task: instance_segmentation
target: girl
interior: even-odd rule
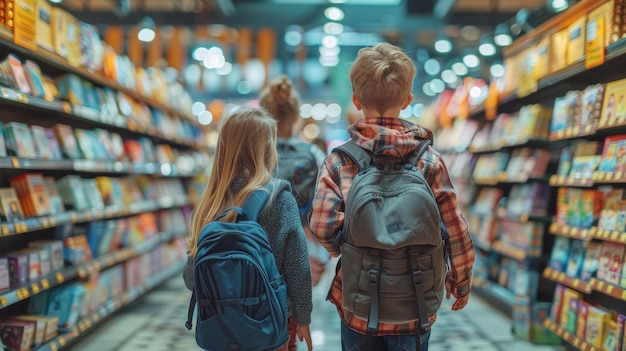
[[[296,323],[289,331],[291,336],[297,334],[300,340],[306,340],[308,350],[312,350],[311,338],[309,327],[312,308],[312,288],[306,240],[300,220],[296,201],[287,182],[271,178],[277,161],[276,145],[277,135],[276,122],[268,112],[259,108],[240,108],[226,117],[220,132],[211,174],[207,185],[192,215],[188,240],[189,259],[182,276],[188,289],[193,289],[193,264],[197,250],[197,238],[204,226],[227,208],[235,206],[242,206],[250,194],[270,183],[273,190],[269,200],[259,215],[259,223],[266,231],[278,267],[286,282],[288,293],[288,300],[287,304],[291,320]],[[232,211],[222,220],[233,222],[236,217],[236,213]],[[286,344],[281,350],[287,350]]]

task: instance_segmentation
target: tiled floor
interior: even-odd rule
[[[71,351],[135,351],[146,350],[153,351],[184,350],[189,351],[200,350],[195,344],[193,333],[184,327],[190,293],[185,289],[181,277],[176,277],[132,306],[123,310],[107,321],[91,334],[71,347]],[[450,312],[450,302],[445,303],[440,312],[431,337],[429,351],[479,351],[546,351],[563,350],[563,348],[533,345],[514,338],[510,331],[510,319],[495,310],[478,297],[473,296],[465,309],[460,312]],[[315,351],[340,351],[339,320],[334,306],[324,300],[331,278],[328,273],[314,290],[314,309],[311,327],[312,337]],[[299,349],[304,350],[306,346],[302,345]]]

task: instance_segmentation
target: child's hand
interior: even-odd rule
[[[450,299],[451,296],[454,295],[455,301],[452,306],[452,311],[459,311],[463,309],[467,305],[469,298],[469,294],[460,297],[456,295],[456,290],[455,285],[450,276],[448,276],[445,281],[446,293],[446,299]]]
[[[308,351],[310,351],[313,349],[309,325],[307,324],[298,324],[297,327],[296,332],[300,341],[306,341]]]

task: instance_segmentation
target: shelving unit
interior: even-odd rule
[[[601,119],[555,131],[551,129],[540,138],[534,138],[509,136],[507,140],[519,140],[515,142],[496,141],[479,147],[458,148],[454,145],[447,145],[451,162],[451,168],[471,170],[478,168],[477,161],[485,155],[500,153],[509,157],[494,158],[493,163],[499,162],[503,164],[488,176],[469,180],[475,186],[467,188],[472,192],[461,196],[471,198],[468,214],[470,229],[474,231],[478,257],[484,257],[475,270],[475,291],[493,301],[500,300],[503,280],[500,276],[494,277],[492,271],[503,268],[499,260],[503,257],[523,262],[527,270],[532,270],[541,276],[536,301],[560,303],[555,296],[555,286],[560,285],[577,292],[592,304],[624,314],[626,310],[626,291],[615,284],[610,284],[594,276],[585,280],[577,276],[569,275],[548,265],[555,240],[560,237],[597,245],[607,242],[626,245],[626,234],[620,230],[604,230],[596,221],[590,226],[571,226],[559,221],[563,213],[557,213],[557,192],[561,192],[563,188],[592,191],[609,187],[626,188],[626,171],[602,172],[597,170],[584,177],[562,174],[557,160],[564,148],[584,142],[595,141],[601,144],[607,136],[626,133],[626,117]],[[524,66],[513,71],[523,78],[519,87],[499,96],[497,106],[498,118],[504,114],[514,116],[527,106],[537,104],[552,108],[555,104],[555,99],[565,96],[569,91],[582,90],[596,84],[605,84],[626,78],[626,38],[622,38],[606,46],[603,63],[590,68],[586,66],[586,57],[582,57],[568,66],[539,78],[532,84],[525,75]],[[508,205],[505,201],[498,200],[490,209],[481,207],[481,211],[494,213],[490,220],[483,218],[477,220],[472,210],[480,199],[482,189],[497,189],[503,197],[507,197],[513,185],[526,182],[543,183],[550,187],[547,191],[550,195],[548,212],[542,219],[529,214],[518,219],[545,223],[546,227],[543,235],[540,249],[532,254],[503,243],[501,237],[507,229],[502,227],[496,214]],[[528,34],[518,39],[504,52],[505,60],[518,54],[526,54],[541,38],[545,38],[558,31],[565,30],[580,16],[587,16],[595,10],[607,4],[610,0],[583,0],[569,10],[557,15]],[[523,147],[548,150],[552,153],[551,164],[542,177],[527,177],[518,173],[511,178],[506,172],[513,150]],[[470,108],[468,119],[480,125],[474,137],[484,139],[483,130],[493,131],[498,122],[487,115],[493,107],[480,105]],[[552,318],[541,323],[573,347],[580,350],[599,350],[584,339],[570,333]],[[473,153],[473,158],[464,157],[462,166],[454,164],[457,155],[463,152]],[[515,308],[506,306],[503,312],[512,313],[516,324]],[[519,133],[522,127],[509,128],[509,133]],[[513,297],[510,301],[512,306],[518,303]],[[529,258],[534,258],[534,264],[530,264]],[[469,181],[464,178],[460,181],[464,183]]]
[[[0,156],[0,188],[6,187],[20,174],[35,174],[52,179],[58,189],[60,179],[76,175],[80,181],[95,181],[100,178],[109,179],[120,187],[117,191],[111,190],[109,196],[121,198],[111,200],[103,205],[77,209],[63,199],[65,211],[13,219],[0,217],[0,259],[28,247],[32,241],[56,241],[66,247],[68,238],[81,237],[89,247],[102,245],[98,251],[83,251],[82,257],[61,257],[62,267],[34,276],[29,265],[26,280],[20,283],[13,281],[8,289],[0,289],[0,324],[24,314],[55,315],[56,311],[31,312],[33,302],[42,301],[61,290],[79,286],[85,291],[70,304],[79,303],[80,317],[62,329],[60,321],[58,334],[31,350],[56,351],[65,349],[105,319],[173,276],[179,274],[186,261],[184,238],[195,190],[191,181],[206,174],[211,151],[205,137],[205,130],[191,114],[190,106],[176,106],[178,101],[165,102],[143,95],[108,78],[102,74],[69,64],[64,58],[40,48],[33,51],[15,44],[12,33],[0,24],[0,56],[4,58],[10,53],[37,63],[43,73],[55,78],[67,74],[75,75],[99,88],[113,90],[117,101],[120,93],[149,108],[151,119],[159,112],[162,123],[147,122],[132,114],[109,115],[96,109],[57,99],[53,101],[21,92],[18,87],[0,86],[0,104],[4,109],[0,121],[0,133],[2,123],[19,122],[51,128],[56,124],[64,124],[75,129],[92,130],[99,129],[118,134],[122,141],[148,141],[154,148],[165,145],[172,154],[145,160],[106,158],[88,158],[81,149],[84,158],[43,159],[15,156]],[[101,224],[106,231],[88,238],[87,232]],[[0,261],[0,279],[4,279],[3,265]],[[98,243],[104,236],[113,243]],[[104,192],[99,188],[93,191]]]

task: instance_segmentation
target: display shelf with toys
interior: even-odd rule
[[[556,324],[552,320],[547,319],[544,324],[546,328],[547,328],[573,346],[577,349],[583,351],[600,351],[600,349],[593,346],[582,340],[566,330],[566,329]]]

